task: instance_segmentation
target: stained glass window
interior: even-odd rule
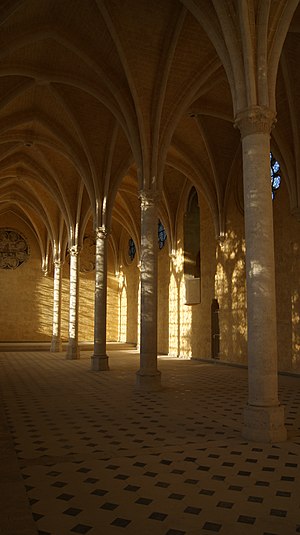
[[[167,237],[167,235],[164,227],[160,220],[158,222],[158,239],[159,249],[161,249],[164,247]]]
[[[272,199],[274,199],[276,191],[277,191],[280,186],[281,180],[281,174],[280,165],[273,155],[271,151],[270,153],[270,167],[271,179],[272,195]]]
[[[136,253],[136,247],[133,239],[131,238],[129,239],[128,248],[128,253],[131,260],[132,262],[134,258]]]

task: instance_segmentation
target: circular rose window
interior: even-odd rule
[[[17,231],[13,229],[5,228],[0,228],[0,269],[14,269],[20,266],[23,262],[27,260],[29,256],[29,247],[24,237]]]

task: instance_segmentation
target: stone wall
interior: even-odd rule
[[[50,340],[51,334],[49,327],[52,323],[53,280],[43,276],[41,268],[41,256],[36,238],[24,221],[11,214],[0,217],[0,228],[12,228],[23,234],[29,246],[29,258],[18,267],[14,269],[0,269],[1,302],[0,311],[0,341],[33,341]]]
[[[204,197],[199,198],[200,207],[201,297],[200,304],[187,305],[185,301],[185,279],[183,271],[183,213],[178,223],[177,236],[177,254],[172,257],[168,241],[158,253],[158,352],[186,358],[211,358],[211,305],[214,298],[218,300],[219,308],[220,344],[220,360],[247,364],[247,333],[244,222],[242,213],[238,208],[233,194],[228,201],[226,232],[224,241],[217,241],[211,214]],[[0,269],[1,298],[0,317],[0,341],[50,341],[52,333],[53,273],[46,276],[42,274],[40,253],[36,237],[23,221],[15,216],[0,217],[0,227],[13,228],[20,231],[28,241],[30,252],[29,258],[15,269]],[[300,370],[300,244],[299,233],[300,223],[291,215],[287,189],[284,181],[274,199],[274,217],[278,335],[279,370]],[[123,251],[123,260],[119,275],[115,274],[115,260],[109,247],[109,259],[107,315],[107,340],[139,343],[139,270],[137,257],[132,261],[126,259],[127,249]],[[80,273],[79,341],[92,341],[94,334],[94,271]],[[69,276],[69,265],[67,260],[63,267],[62,290],[62,320],[61,329],[63,342],[68,340]],[[129,236],[125,236],[124,245],[126,249]]]
[[[288,193],[285,182],[283,181],[274,199],[274,223],[275,245],[276,273],[276,289],[277,323],[278,355],[279,369],[284,370],[300,370],[300,223],[290,212]]]

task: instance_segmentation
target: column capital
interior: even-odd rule
[[[161,196],[159,191],[155,190],[152,190],[144,189],[139,191],[139,197],[141,202],[141,206],[148,207],[146,206],[151,206],[158,203],[160,200]]]
[[[95,231],[96,239],[105,239],[108,237],[109,233],[109,229],[107,226],[103,225],[95,228]]]
[[[275,111],[263,106],[252,106],[251,108],[247,108],[241,111],[236,115],[235,120],[234,126],[240,130],[242,138],[255,133],[261,133],[270,134],[270,133],[276,122],[276,113]]]
[[[63,265],[63,261],[60,259],[54,259],[53,261],[53,265],[58,268],[59,268]]]
[[[69,248],[69,252],[71,256],[78,256],[80,254],[81,248],[79,245],[73,245]]]

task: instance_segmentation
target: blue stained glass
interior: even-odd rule
[[[131,260],[132,262],[134,258],[136,253],[136,247],[133,239],[131,238],[129,239],[128,248],[128,253]]]
[[[280,166],[279,162],[275,159],[271,151],[270,153],[270,169],[271,179],[272,195],[272,199],[274,199],[276,191],[277,191],[280,186],[281,180],[281,173]]]
[[[158,222],[158,239],[159,249],[161,249],[164,247],[167,237],[167,235],[164,227],[160,220]]]

